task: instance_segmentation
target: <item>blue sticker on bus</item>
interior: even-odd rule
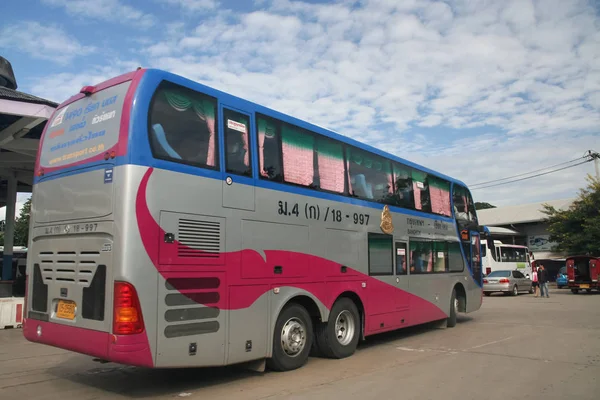
[[[104,183],[112,183],[113,179],[113,168],[106,168],[104,174]]]

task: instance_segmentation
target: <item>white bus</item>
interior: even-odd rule
[[[525,246],[519,245],[506,244],[488,237],[488,241],[482,240],[482,244],[485,248],[484,256],[482,258],[482,264],[483,274],[488,275],[495,270],[518,270],[530,279],[532,271],[529,249]]]

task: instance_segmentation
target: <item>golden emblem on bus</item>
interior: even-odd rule
[[[392,221],[392,216],[389,209],[388,205],[385,205],[382,212],[381,217],[381,222],[380,227],[383,232],[387,234],[391,234],[394,230],[394,227]]]

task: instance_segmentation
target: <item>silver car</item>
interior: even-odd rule
[[[483,290],[485,295],[488,296],[494,292],[501,292],[515,296],[522,292],[534,293],[531,279],[525,276],[520,272],[516,270],[497,270],[492,272],[483,279]]]

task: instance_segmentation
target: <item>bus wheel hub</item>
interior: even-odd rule
[[[293,357],[301,353],[304,348],[306,341],[306,332],[304,327],[300,321],[295,318],[291,318],[283,326],[281,334],[281,344],[286,354]]]

